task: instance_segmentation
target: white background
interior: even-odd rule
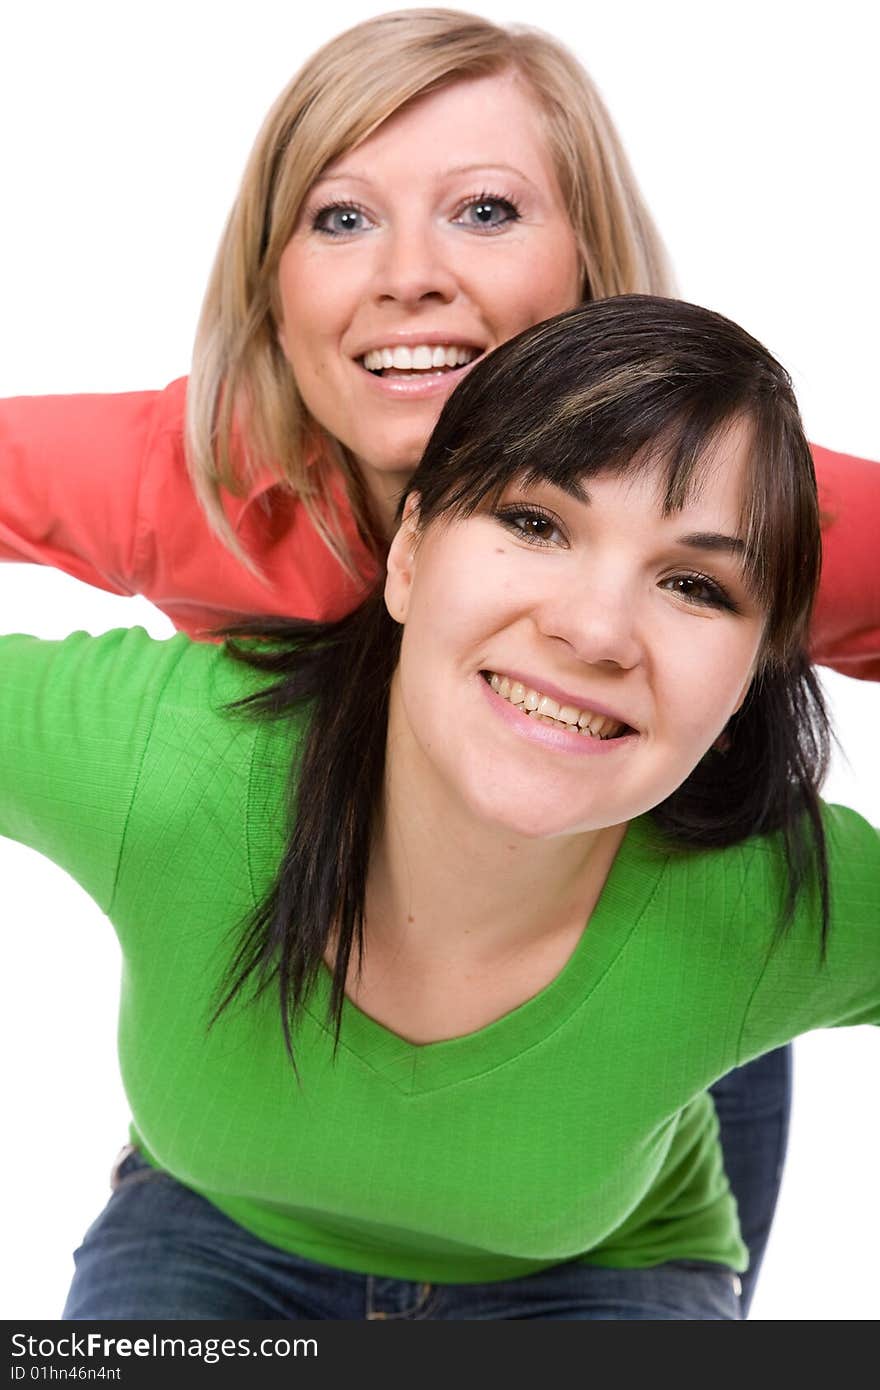
[[[368,3],[137,3],[20,4],[0,35],[0,185],[3,201],[0,266],[0,393],[133,389],[161,385],[187,370],[192,333],[213,250],[257,125],[282,84],[321,41],[382,8]],[[537,22],[570,44],[601,86],[673,257],[683,295],[727,312],[765,342],[793,372],[811,438],[832,447],[880,459],[877,413],[877,179],[878,91],[870,5],[851,0],[820,4],[743,0],[735,7],[675,0],[531,5],[511,1],[473,6],[491,19]],[[114,1060],[118,959],[111,929],[83,893],[58,871],[26,850],[4,843],[0,850],[5,962],[2,1005],[5,1069],[3,1317],[58,1317],[71,1271],[70,1252],[105,1199],[108,1168],[125,1135],[127,1114]],[[870,1029],[813,1035],[796,1043],[796,1093],[790,1160],[753,1316],[765,1319],[874,1319],[878,1316],[877,1041]],[[50,635],[143,622],[158,636],[169,628],[143,601],[113,599],[48,572],[0,567],[2,628]],[[826,684],[851,768],[839,757],[825,794],[854,806],[880,825],[876,688],[830,676]]]

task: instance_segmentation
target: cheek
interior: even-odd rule
[[[760,645],[758,629],[736,632],[732,637],[719,626],[718,638],[709,642],[696,638],[669,647],[664,657],[663,675],[658,688],[659,706],[668,726],[676,730],[683,745],[696,747],[700,757],[728,722],[753,671]]]
[[[472,531],[484,523],[473,521],[423,537],[417,557],[408,610],[404,638],[423,668],[433,670],[437,679],[454,680],[471,672],[481,659],[488,641],[514,621],[522,606],[505,575],[505,551],[482,538],[475,541]]]
[[[470,649],[480,626],[473,603],[467,604],[455,582],[453,570],[451,582],[443,584],[424,583],[416,586],[411,599],[405,634],[412,652],[417,655],[422,668],[434,670],[449,669],[461,659],[463,653]]]
[[[528,286],[529,299],[534,307],[533,323],[575,307],[583,301],[583,272],[575,243],[571,237],[559,237],[545,255],[531,265],[529,275],[525,281]]]
[[[581,303],[583,274],[574,240],[562,235],[547,238],[538,251],[526,242],[506,256],[485,257],[482,248],[458,263],[459,278],[498,334],[500,339],[505,340],[544,320]]]
[[[519,276],[508,286],[499,286],[497,296],[504,321],[504,337],[510,338],[557,314],[575,307],[581,302],[579,291],[579,277],[563,278],[551,273],[537,275],[531,267],[528,276]]]
[[[315,260],[296,246],[294,255],[289,254],[290,248],[282,256],[278,277],[278,292],[280,301],[282,345],[290,363],[300,370],[308,369],[323,340],[331,336],[340,317],[340,278],[331,275]]]

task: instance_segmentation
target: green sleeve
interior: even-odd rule
[[[816,894],[804,892],[794,920],[778,945],[767,955],[758,974],[744,1022],[739,1053],[740,1063],[812,1029],[847,1025],[880,1024],[880,833],[855,812],[841,806],[826,806],[823,815],[827,844],[830,898],[830,918],[826,956],[820,959],[819,912]]]
[[[140,628],[117,630],[97,638],[79,632],[58,643],[17,635],[0,638],[0,833],[38,850],[71,874],[106,912],[110,907],[130,810],[163,687],[191,643],[183,636],[157,643]]]

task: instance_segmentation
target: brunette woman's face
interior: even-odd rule
[[[542,116],[533,99],[513,73],[462,81],[417,99],[383,123],[372,136],[326,169],[314,186],[280,264],[280,341],[311,416],[356,455],[374,498],[387,505],[415,467],[444,402],[474,360],[526,328],[580,302],[583,269],[542,131]]]
[[[662,480],[656,475],[593,478],[579,498],[546,483],[531,487],[509,486],[495,508],[462,520],[432,522],[421,536],[406,522],[392,543],[386,594],[389,611],[404,627],[401,657],[392,688],[389,746],[397,758],[410,759],[417,787],[427,783],[476,819],[526,836],[543,838],[618,825],[660,803],[684,781],[718,736],[747,693],[761,645],[765,618],[744,581],[739,516],[747,433],[741,426],[731,432],[683,510],[662,515]]]

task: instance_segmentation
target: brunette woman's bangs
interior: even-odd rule
[[[449,398],[408,490],[418,493],[421,526],[441,517],[464,517],[493,504],[514,481],[528,487],[547,482],[575,495],[590,478],[603,474],[658,472],[664,481],[663,514],[681,510],[714,466],[730,432],[744,421],[751,433],[741,513],[744,579],[767,614],[765,658],[784,661],[804,640],[820,565],[818,510],[812,462],[787,374],[762,346],[729,320],[692,304],[643,296],[625,296],[580,306],[517,336],[476,365]]]

